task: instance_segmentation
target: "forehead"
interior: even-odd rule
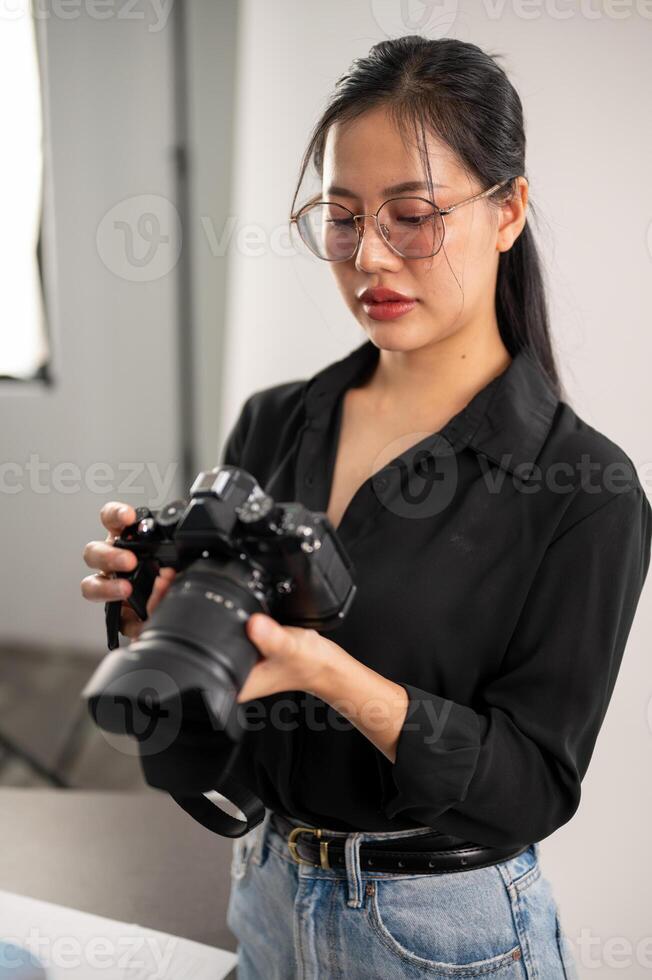
[[[425,172],[415,137],[407,138],[398,128],[384,107],[377,107],[352,120],[334,123],[329,129],[324,146],[323,183],[325,187],[335,183],[357,193],[380,191],[381,188],[407,180],[425,180]],[[451,149],[427,130],[425,136],[433,182],[450,186],[460,168]]]

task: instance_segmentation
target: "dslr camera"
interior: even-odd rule
[[[136,523],[126,527],[113,545],[134,552],[139,562],[133,571],[116,573],[132,582],[132,593],[126,601],[146,623],[138,639],[119,649],[120,600],[104,605],[109,651],[82,692],[94,722],[106,732],[135,737],[144,778],[151,786],[167,791],[191,816],[218,834],[237,838],[257,825],[264,815],[264,804],[233,775],[245,730],[236,696],[260,655],[243,627],[250,614],[263,611],[282,624],[329,631],[343,621],[354,598],[353,566],[326,514],[310,511],[299,502],[276,503],[247,471],[237,466],[223,465],[199,474],[190,490],[190,500],[176,500],[155,511],[138,507]],[[179,572],[148,620],[147,605],[159,568],[168,566]],[[225,812],[207,794],[217,794],[242,812],[244,821]]]

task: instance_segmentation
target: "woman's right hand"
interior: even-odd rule
[[[131,639],[137,638],[144,627],[144,623],[126,601],[132,590],[132,584],[125,579],[110,576],[116,571],[132,571],[137,565],[136,556],[131,552],[112,545],[125,527],[136,522],[136,510],[129,505],[111,500],[100,509],[100,520],[108,532],[105,541],[95,540],[88,542],[83,551],[84,562],[90,567],[98,570],[93,574],[85,577],[81,582],[82,596],[90,601],[99,602],[122,600],[120,632]],[[175,569],[166,567],[160,569],[147,604],[147,613],[149,617],[168,590],[176,575]]]

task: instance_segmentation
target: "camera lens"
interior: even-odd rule
[[[245,634],[244,623],[253,612],[264,611],[264,607],[249,585],[251,565],[239,558],[197,559],[175,578],[166,595],[148,620],[141,634],[128,648],[107,657],[92,680],[94,690],[87,692],[91,712],[97,724],[108,731],[128,734],[142,740],[145,731],[152,740],[154,719],[160,736],[166,739],[165,730],[182,730],[186,734],[212,732],[237,742],[242,734],[235,698],[258,658],[258,651]],[[255,590],[261,595],[261,581],[258,577]]]

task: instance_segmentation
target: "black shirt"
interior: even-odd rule
[[[629,456],[557,398],[533,356],[523,350],[439,431],[419,441],[361,484],[336,529],[352,561],[358,590],[346,620],[327,635],[360,661],[405,688],[410,701],[393,764],[345,718],[319,699],[300,691],[263,697],[244,738],[239,773],[268,807],[313,825],[342,830],[393,830],[423,825],[481,844],[508,846],[542,840],[571,818],[579,804],[581,787],[610,698],[649,564],[652,510]],[[327,510],[346,388],[360,384],[377,362],[378,349],[368,340],[312,377],[257,390],[246,400],[225,444],[222,461],[244,467],[278,501],[298,500],[316,512]]]

